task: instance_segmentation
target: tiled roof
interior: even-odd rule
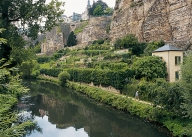
[[[152,52],[156,52],[169,51],[183,51],[183,50],[176,47],[172,46],[168,44],[164,45],[163,47],[161,47],[154,51]]]

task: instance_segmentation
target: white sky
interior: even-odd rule
[[[71,16],[73,13],[74,12],[81,14],[82,13],[85,11],[87,5],[87,1],[89,0],[61,0],[59,1],[65,2],[65,6],[64,7],[65,11],[64,14],[68,16]],[[107,3],[108,6],[112,8],[114,8],[115,4],[115,0],[101,0],[106,3]],[[92,5],[93,4],[93,0],[90,0],[90,4]],[[49,2],[52,0],[48,0],[45,2]],[[96,3],[97,0],[95,0]]]

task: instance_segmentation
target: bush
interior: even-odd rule
[[[61,85],[65,85],[66,81],[70,79],[70,74],[66,71],[62,71],[64,72],[61,72],[58,76],[60,84]]]
[[[110,86],[110,85],[118,89],[122,89],[125,82],[126,77],[129,78],[133,78],[134,70],[128,69],[127,68],[123,70],[115,71],[117,70],[111,70],[93,69],[81,69],[75,68],[77,69],[68,69],[68,71],[71,77],[70,80],[72,80],[76,82],[82,82],[89,83],[93,82],[94,85],[100,85],[100,84],[104,86]]]
[[[135,72],[135,76],[137,79],[146,78],[147,80],[151,80],[157,78],[166,78],[167,74],[166,63],[159,58],[160,57],[152,56],[146,56],[148,57],[140,58],[133,63],[132,69],[134,69],[136,73]]]
[[[102,39],[98,39],[100,40],[94,40],[92,44],[96,44],[96,43],[100,45],[104,43],[105,41]]]
[[[41,57],[37,57],[37,62],[41,64],[47,62],[48,62],[52,59],[51,58],[50,56],[43,56]]]
[[[44,74],[49,76],[56,77],[59,75],[62,70],[62,69],[55,68],[51,69],[47,69],[43,68],[44,69],[40,69],[40,74]]]

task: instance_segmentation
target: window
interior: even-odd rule
[[[175,74],[175,80],[178,80],[179,78],[179,71],[176,71]]]
[[[175,56],[175,65],[180,65],[181,61],[181,56]]]

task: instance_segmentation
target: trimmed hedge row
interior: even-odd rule
[[[89,67],[94,68],[107,69],[107,68],[111,70],[118,70],[126,68],[128,66],[127,63],[116,63],[102,62],[91,62],[90,64],[89,62]]]
[[[50,56],[41,56],[43,57],[39,56],[41,57],[37,57],[37,62],[41,64],[42,63],[48,62],[53,58]]]
[[[132,54],[130,53],[117,54],[111,53],[113,54],[109,53],[104,56],[104,60],[109,60],[122,59],[122,58],[127,59],[131,58]]]
[[[71,77],[70,78],[71,81],[80,82],[89,83],[93,82],[94,85],[99,85],[101,84],[103,86],[112,86],[116,88],[117,89],[123,89],[124,84],[126,84],[125,78],[133,78],[134,74],[134,70],[130,69],[121,70],[119,71],[108,70],[96,69],[88,68],[84,69],[74,68],[72,69],[68,69],[68,73],[69,73]]]
[[[107,53],[109,51],[107,50],[84,50],[83,53],[84,54],[88,56],[95,56],[100,54]]]
[[[152,106],[151,105],[138,102],[124,96],[118,95],[115,94],[108,91],[106,91],[96,87],[89,87],[86,85],[76,83],[72,82],[67,82],[66,86],[71,89],[84,94],[88,96],[88,97],[113,107],[120,110],[129,112],[130,113],[133,115],[136,115],[142,118],[155,121],[159,118],[159,115],[156,115],[155,117],[154,113],[158,111],[160,113],[165,115],[165,112],[160,108],[155,108]]]
[[[52,69],[48,69],[42,68],[44,69],[40,69],[40,74],[43,74],[54,77],[58,77],[58,76],[63,69],[54,68]]]

